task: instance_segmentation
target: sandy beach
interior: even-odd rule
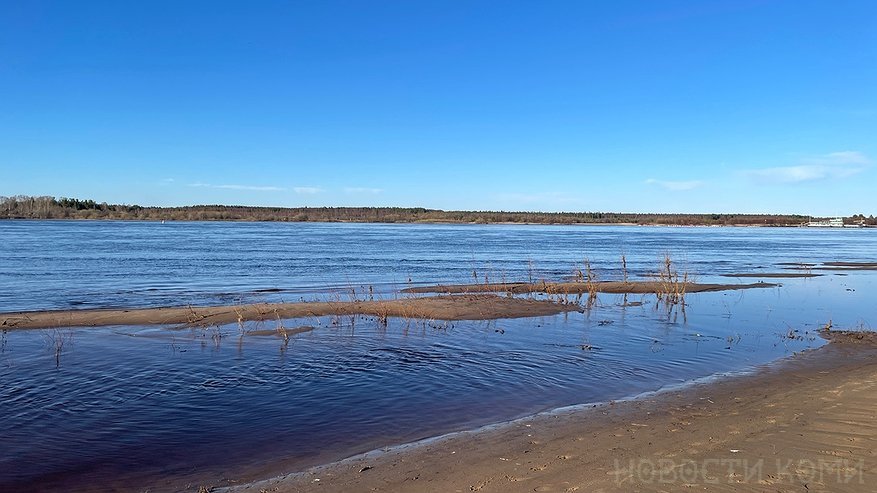
[[[347,492],[351,491],[434,492],[530,492],[687,491],[872,492],[877,482],[877,338],[872,334],[833,332],[825,335],[832,342],[819,349],[800,353],[745,375],[727,376],[626,401],[570,408],[473,431],[453,434],[415,444],[370,453],[299,473],[222,490],[232,492]]]

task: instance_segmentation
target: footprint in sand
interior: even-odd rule
[[[470,486],[470,491],[479,491],[482,489],[493,480],[492,476],[491,478],[487,478],[481,481],[480,481],[474,485]]]

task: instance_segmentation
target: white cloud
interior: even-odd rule
[[[304,194],[311,195],[320,193],[324,191],[322,188],[316,187],[294,187],[293,190],[296,194]]]
[[[746,172],[749,177],[761,181],[784,183],[795,183],[818,180],[847,178],[857,174],[868,168],[872,163],[871,159],[863,153],[856,151],[841,151],[801,159],[799,164],[791,166],[772,167],[750,170]]]
[[[864,168],[839,168],[821,165],[801,165],[795,166],[766,168],[749,171],[751,177],[763,179],[770,181],[786,183],[792,183],[823,179],[828,178],[843,178],[851,176],[862,171]]]
[[[176,181],[172,178],[165,178],[161,180],[166,183],[172,183]]]
[[[868,165],[872,162],[865,154],[857,151],[842,151],[828,154],[810,159],[818,163],[832,165],[847,165],[851,164]]]
[[[346,187],[344,189],[345,193],[358,194],[381,194],[384,190],[379,188],[357,187]]]
[[[254,191],[283,191],[287,189],[274,186],[257,186],[233,184],[227,184],[217,185],[205,183],[194,183],[188,185],[191,187],[209,188],[220,189],[241,190]]]
[[[670,191],[687,191],[702,187],[705,183],[699,180],[679,181],[671,181],[652,179],[651,178],[645,181],[646,184],[655,185]]]

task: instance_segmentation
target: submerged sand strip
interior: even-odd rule
[[[305,326],[300,326],[291,328],[273,329],[268,329],[250,330],[246,332],[247,335],[252,336],[277,336],[286,337],[290,336],[315,331],[316,327],[304,325]]]
[[[860,269],[877,270],[877,262],[826,262],[822,264],[827,267],[840,267],[854,269]]]
[[[245,305],[126,309],[95,309],[0,313],[0,327],[7,329],[21,329],[121,325],[216,325],[236,322],[272,320],[333,315],[367,315],[381,318],[392,317],[445,320],[479,320],[546,316],[581,309],[577,305],[565,304],[548,301],[501,297],[494,295],[460,295],[368,301],[332,302],[268,303]]]
[[[780,263],[776,265],[784,266],[788,269],[799,270],[804,270],[808,271],[813,270],[844,271],[852,271],[857,270],[866,271],[877,270],[877,262],[857,262],[833,261],[831,262],[825,262],[819,265],[811,263]]]
[[[403,289],[402,293],[442,293],[446,294],[461,293],[510,293],[514,294],[533,293],[562,294],[582,294],[589,293],[591,289],[600,293],[623,294],[651,294],[669,292],[678,287],[682,292],[692,293],[775,287],[779,285],[764,282],[749,284],[708,284],[688,282],[681,283],[677,286],[657,281],[601,281],[592,283],[580,282],[547,282],[525,283],[502,283],[439,285],[414,287]]]
[[[798,273],[789,272],[785,273],[743,273],[721,274],[722,277],[737,278],[810,278],[823,276],[823,274],[807,273]]]
[[[740,492],[791,491],[873,492],[877,479],[877,347],[874,335],[830,334],[831,345],[802,353],[749,375],[727,378],[633,400],[544,414],[485,429],[459,433],[409,446],[369,453],[307,471],[231,488],[235,492],[337,492],[360,491],[399,492],[447,491],[514,492],[553,491],[561,492],[696,491]]]

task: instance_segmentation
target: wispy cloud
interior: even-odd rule
[[[344,189],[345,193],[356,194],[381,194],[384,190],[380,188],[356,187],[346,187]]]
[[[745,172],[749,177],[761,182],[792,183],[829,179],[838,179],[847,178],[862,172],[872,164],[872,160],[863,153],[856,151],[841,151],[801,159],[799,164],[790,166],[771,167],[749,170]]]
[[[705,186],[704,182],[699,180],[679,181],[671,181],[654,179],[650,178],[645,181],[646,184],[655,185],[669,191],[688,191]]]
[[[175,179],[173,178],[166,178],[162,179],[162,182],[169,183],[171,183],[175,182]]]
[[[222,184],[218,185],[205,183],[194,183],[187,185],[191,187],[207,188],[220,189],[237,190],[256,191],[285,191],[285,188],[273,186],[259,186],[235,184]]]
[[[293,187],[293,191],[298,194],[306,194],[311,195],[320,193],[324,191],[322,188],[316,187]]]

